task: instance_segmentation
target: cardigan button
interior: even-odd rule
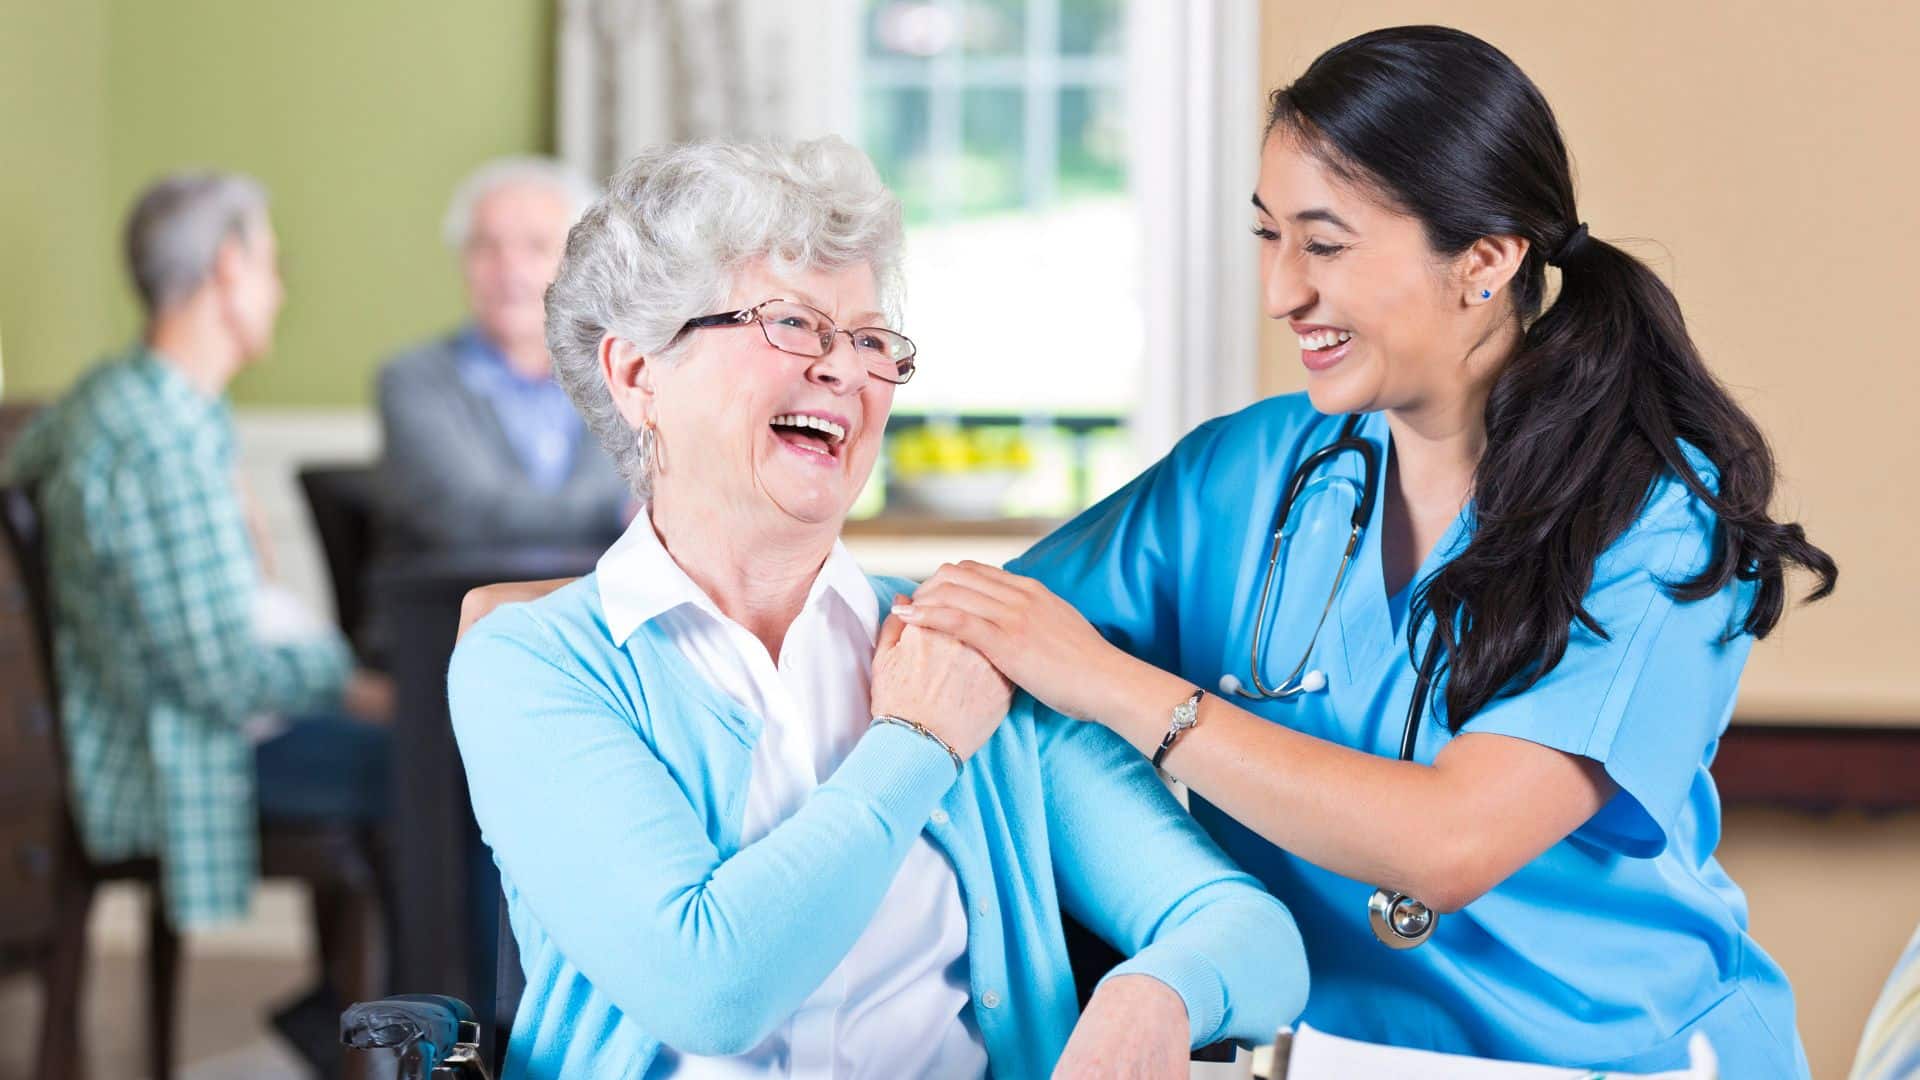
[[[1001,1001],[1000,996],[995,991],[989,990],[981,995],[981,1004],[985,1007],[989,1009],[997,1008]]]
[[[936,825],[946,825],[950,819],[948,813],[942,809],[935,809],[931,815],[931,822]]]

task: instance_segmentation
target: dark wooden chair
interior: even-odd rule
[[[179,939],[166,919],[160,893],[158,860],[149,858],[97,863],[86,858],[70,811],[64,743],[60,734],[52,655],[50,590],[39,519],[29,492],[19,488],[0,488],[0,531],[6,535],[14,598],[5,611],[12,640],[31,644],[9,656],[14,694],[10,703],[16,732],[32,734],[37,744],[20,762],[39,759],[52,797],[44,824],[33,834],[46,844],[46,856],[32,860],[46,868],[30,895],[45,897],[49,912],[41,936],[32,950],[43,986],[42,1022],[35,1072],[43,1080],[81,1076],[79,1029],[82,979],[84,975],[87,919],[93,894],[102,882],[131,880],[144,886],[149,906],[148,1000],[149,1068],[155,1080],[171,1077]]]
[[[142,885],[148,899],[147,1015],[150,1076],[164,1080],[173,1076],[180,942],[164,911],[157,858],[98,863],[86,857],[72,815],[52,656],[52,593],[39,516],[30,490],[0,486],[0,527],[13,587],[0,586],[0,663],[26,676],[6,679],[12,697],[0,705],[29,749],[16,760],[43,763],[37,771],[51,791],[20,805],[40,808],[39,818],[27,811],[16,819],[0,800],[0,832],[21,846],[26,889],[0,888],[10,915],[19,892],[23,927],[33,930],[14,951],[39,972],[43,991],[43,1016],[35,1069],[38,1080],[64,1080],[81,1076],[79,1025],[86,958],[86,932],[92,897],[103,882],[132,881]],[[300,879],[312,889],[318,934],[329,981],[347,1001],[375,997],[385,992],[386,946],[381,910],[380,869],[361,830],[350,825],[264,824],[261,833],[262,876]],[[12,771],[17,756],[8,752],[0,767]],[[348,1060],[345,1075],[356,1075],[363,1066]]]
[[[374,467],[364,465],[316,465],[299,468],[296,477],[305,498],[328,571],[338,625],[350,639],[361,664],[386,669],[367,600],[367,576],[378,549],[378,478]]]

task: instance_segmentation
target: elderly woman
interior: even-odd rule
[[[637,158],[575,228],[548,298],[548,336],[558,375],[644,506],[593,574],[536,600],[499,607],[462,639],[449,674],[453,717],[480,825],[497,859],[528,979],[505,1069],[513,1077],[1032,1077],[1046,1074],[1184,1076],[1189,1047],[1226,1039],[1264,1040],[1303,1008],[1307,984],[1302,943],[1288,912],[1220,854],[1128,745],[1102,727],[1070,721],[1017,695],[978,654],[943,635],[881,620],[905,583],[867,577],[837,539],[846,513],[872,468],[895,391],[914,371],[915,346],[897,331],[899,208],[862,154],[833,139],[790,145],[694,144]],[[1080,1014],[1059,923],[1064,909],[1127,954]]]

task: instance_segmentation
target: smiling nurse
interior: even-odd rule
[[[1634,257],[1589,235],[1577,212],[1566,151],[1549,105],[1505,54],[1462,32],[1421,26],[1374,32],[1333,48],[1274,97],[1253,207],[1267,313],[1298,333],[1309,388],[1205,424],[1143,475],[1002,571],[969,563],[945,568],[900,611],[911,623],[956,634],[1052,708],[1111,728],[1190,786],[1195,816],[1296,914],[1314,978],[1305,1020],[1320,1029],[1373,1041],[1564,1065],[1646,1070],[1683,1066],[1690,1034],[1707,1034],[1730,1077],[1806,1076],[1787,979],[1748,934],[1745,899],[1714,858],[1721,816],[1709,767],[1750,648],[1783,614],[1787,568],[1813,571],[1816,599],[1833,588],[1835,564],[1794,525],[1769,518],[1775,471],[1764,437],[1702,364],[1670,291]]]

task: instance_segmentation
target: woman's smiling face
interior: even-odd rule
[[[1419,220],[1390,205],[1376,193],[1339,176],[1289,132],[1277,129],[1266,141],[1253,200],[1265,310],[1268,317],[1286,321],[1298,337],[1309,395],[1316,409],[1327,414],[1416,407],[1441,392],[1452,393],[1462,381],[1485,374],[1468,369],[1467,360],[1504,306],[1477,302],[1477,291],[1468,297],[1468,255],[1454,258],[1435,253]]]
[[[834,334],[832,350],[824,357],[799,356],[774,348],[756,323],[698,330],[681,360],[652,373],[652,417],[665,450],[666,468],[655,480],[655,500],[705,506],[713,512],[774,526],[795,523],[838,526],[863,488],[879,452],[895,386],[869,373],[845,334]],[[818,309],[843,328],[886,326],[874,274],[866,264],[777,275],[761,260],[737,273],[724,309],[748,309],[774,298],[793,300]]]

